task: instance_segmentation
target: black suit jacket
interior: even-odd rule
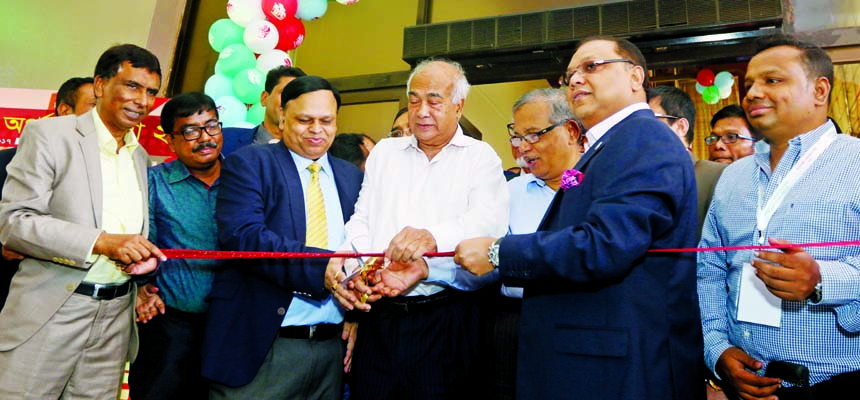
[[[203,359],[202,376],[232,387],[246,386],[253,379],[278,334],[281,323],[294,295],[298,293],[319,301],[330,295],[323,283],[328,259],[260,259],[256,260],[235,260],[225,263],[225,270],[216,274],[208,300],[209,307],[202,353]],[[282,143],[243,147],[225,159],[222,167],[216,212],[221,250],[284,252],[327,252],[327,250],[305,247],[306,226],[304,197],[296,166],[286,146]],[[357,168],[348,162],[329,156],[345,223],[353,214],[363,176]]]
[[[517,370],[517,399],[633,399],[690,400],[704,397],[701,375],[702,342],[696,285],[696,261],[694,253],[645,253],[650,249],[696,247],[696,188],[690,156],[667,126],[655,118],[650,110],[639,110],[618,123],[591,147],[575,167],[585,173],[581,185],[558,191],[536,234],[507,236],[501,243],[499,272],[506,283],[524,285],[524,291]]]

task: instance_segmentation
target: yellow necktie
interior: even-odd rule
[[[315,161],[307,167],[311,174],[310,184],[306,192],[307,223],[306,244],[308,246],[320,248],[327,248],[327,240],[328,232],[324,200],[319,180],[319,172],[322,166]]]

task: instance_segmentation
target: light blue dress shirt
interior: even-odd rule
[[[837,247],[817,247],[804,249],[819,263],[823,289],[821,303],[812,304],[807,301],[782,301],[780,328],[740,321],[737,317],[741,273],[744,263],[750,262],[753,251],[728,251],[698,253],[698,290],[703,328],[706,364],[713,371],[720,355],[730,346],[737,346],[766,365],[772,361],[789,361],[807,366],[810,372],[810,383],[815,384],[842,373],[860,370],[860,246]],[[802,243],[856,240],[860,237],[860,182],[857,178],[857,167],[860,163],[860,140],[846,135],[839,135],[791,190],[768,224],[763,236]],[[790,170],[832,125],[828,123],[790,140],[788,148],[774,171],[770,170],[769,151],[738,160],[726,168],[716,188],[712,205],[706,218],[700,247],[757,245],[756,213],[759,187],[763,188],[765,203]]]
[[[510,197],[510,209],[508,234],[528,234],[536,231],[554,197],[556,192],[543,181],[530,173],[516,177],[508,182]],[[523,289],[519,287],[510,287],[503,285],[501,290],[502,294],[508,297],[523,298]]]
[[[343,311],[331,296],[321,301],[317,301],[297,295],[292,300],[283,321],[281,326],[292,326],[313,325],[323,323],[337,324],[343,321]],[[335,250],[340,248],[345,239],[344,220],[334,175],[326,153],[316,161],[321,165],[320,176],[320,185],[325,204],[326,218],[328,229],[328,250]],[[301,182],[303,193],[303,198],[305,198],[311,175],[308,166],[314,161],[303,157],[290,150],[291,155],[296,166]],[[307,207],[304,208],[307,214]]]

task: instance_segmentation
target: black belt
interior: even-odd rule
[[[517,314],[521,314],[523,300],[520,298],[509,297],[500,294],[497,299],[498,310],[509,313]]]
[[[317,325],[301,326],[282,326],[279,331],[279,336],[283,338],[294,339],[304,339],[312,341],[322,341],[331,339],[343,333],[343,324],[319,324]]]
[[[75,290],[74,293],[85,295],[97,300],[109,300],[126,295],[130,292],[133,283],[129,280],[122,284],[117,285],[97,284],[98,283],[81,282]]]
[[[379,301],[380,304],[385,306],[391,312],[399,314],[408,314],[433,309],[453,303],[457,297],[454,290],[447,289],[440,292],[427,296],[402,296],[394,298],[384,298]]]

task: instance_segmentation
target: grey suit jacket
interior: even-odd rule
[[[728,165],[706,160],[694,160],[694,168],[697,187],[697,196],[698,234],[697,238],[701,239],[703,224],[712,200],[714,191],[717,183],[723,171]]]
[[[0,204],[0,241],[7,247],[26,255],[11,285],[7,304],[0,314],[0,351],[7,351],[16,347],[32,336],[61,306],[72,294],[92,266],[88,261],[92,244],[102,231],[102,177],[97,138],[93,120],[93,110],[83,115],[41,119],[27,124],[21,136],[17,153],[7,168],[8,175]],[[140,232],[145,238],[148,234],[148,204],[146,170],[149,160],[144,148],[138,147],[133,155],[139,184],[143,194],[143,224]],[[133,326],[128,357],[133,360],[137,352],[137,336],[133,311],[129,316]]]

